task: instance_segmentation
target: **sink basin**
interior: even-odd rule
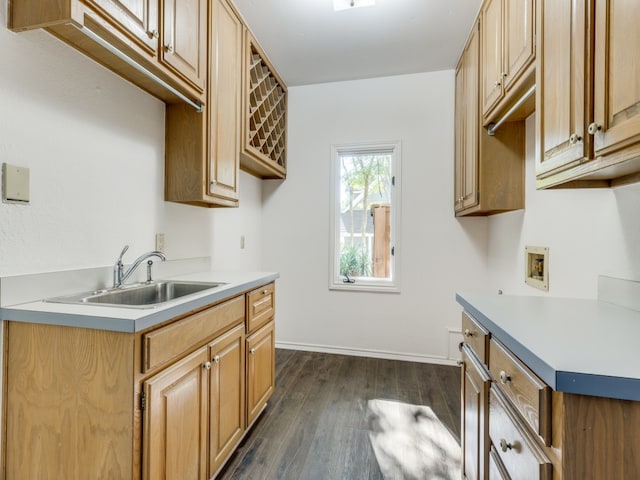
[[[224,285],[224,283],[168,281],[158,281],[158,282],[135,284],[109,289],[47,299],[44,301],[57,303],[82,304],[131,308],[152,308],[164,303],[193,294]]]

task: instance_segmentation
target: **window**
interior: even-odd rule
[[[399,292],[398,271],[398,236],[400,216],[400,142],[374,144],[332,145],[331,231],[330,246],[331,252],[330,289],[334,289]]]

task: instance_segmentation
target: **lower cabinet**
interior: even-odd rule
[[[274,320],[270,322],[247,338],[247,425],[251,425],[263,409],[274,390],[275,386],[275,327]]]
[[[640,469],[640,458],[637,453],[640,446],[637,431],[640,420],[640,402],[559,392],[551,389],[520,359],[465,311],[462,324],[465,340],[462,346],[462,419],[463,479],[506,479],[557,480],[594,479],[637,480]],[[489,338],[487,355],[483,357],[477,353],[486,347],[485,336]]]
[[[267,323],[247,336],[249,321],[259,310],[247,312],[250,291],[196,312],[182,316],[140,333],[125,333],[82,328],[8,321],[4,337],[4,419],[0,479],[39,480],[45,478],[72,480],[126,479],[141,480],[207,480],[215,476],[264,408],[275,387],[275,346],[273,313]],[[273,297],[275,288],[272,283],[262,287]]]
[[[462,469],[463,477],[470,480],[474,480],[488,478],[488,461],[487,463],[489,445],[488,428],[488,398],[490,383],[490,377],[486,370],[480,363],[472,349],[467,345],[463,345],[462,350],[463,357],[462,392],[462,463]]]
[[[144,407],[143,454],[143,478],[147,480],[164,479],[207,480],[207,441],[208,387],[211,364],[208,360],[207,348],[203,347],[143,383],[146,398]]]
[[[241,324],[220,338],[209,344],[209,357],[211,364],[209,391],[210,404],[209,429],[209,473],[210,478],[221,467],[226,459],[233,451],[244,435],[245,425],[245,325]]]

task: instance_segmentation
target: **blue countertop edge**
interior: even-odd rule
[[[149,309],[140,309],[140,317],[133,319],[128,319],[87,314],[86,315],[18,309],[7,307],[0,308],[0,319],[3,320],[95,329],[129,333],[135,333],[145,330],[170,319],[224,300],[274,281],[279,278],[279,274],[273,273],[259,277],[253,280],[236,284],[222,290],[218,290],[204,296],[193,299],[186,299],[174,305],[159,310]],[[94,306],[86,306],[88,310]]]
[[[557,370],[533,353],[519,341],[515,339],[505,330],[494,322],[458,293],[455,300],[470,314],[486,328],[496,338],[510,350],[537,375],[555,391],[576,394],[636,401],[640,401],[640,379],[573,372]]]

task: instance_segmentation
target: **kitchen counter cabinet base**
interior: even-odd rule
[[[254,398],[261,406],[251,414],[254,422],[274,389],[274,319],[257,331],[250,340],[245,340],[245,311],[247,290],[140,332],[133,333],[7,320],[4,338],[4,414],[1,479],[21,479],[62,478],[70,480],[129,478],[134,480],[164,478],[195,478],[205,480],[223,466],[246,432],[248,403],[244,388],[248,377],[252,380]],[[182,352],[161,353],[177,332],[190,334],[181,344]],[[193,338],[193,328],[208,319],[212,327],[204,329],[200,341]],[[247,374],[247,361],[253,362],[254,376]],[[249,361],[245,348],[255,349]],[[262,286],[273,294],[273,284]],[[156,340],[145,343],[145,335]],[[157,453],[171,451],[171,455]]]
[[[6,393],[4,407],[6,428],[3,441],[4,479],[35,479],[43,478],[96,479],[130,478],[133,470],[132,456],[134,400],[133,387],[134,361],[132,336],[124,333],[13,322],[6,322],[5,345],[7,353],[5,368]]]
[[[489,403],[499,397],[500,411],[509,413],[510,421],[518,425],[523,435],[528,438],[529,451],[536,453],[530,460],[530,470],[523,471],[523,462],[505,462],[515,451],[508,449],[503,455],[500,451],[500,433],[508,430],[492,422],[505,422],[505,415],[489,415],[488,423],[493,447],[488,458],[482,453],[483,459],[465,459],[465,462],[489,461],[489,471],[495,473],[507,469],[512,478],[550,478],[554,480],[592,478],[597,479],[636,480],[640,470],[640,438],[637,434],[637,429],[640,424],[640,401],[611,398],[550,390],[548,386],[539,391],[549,390],[549,399],[536,405],[529,402],[518,402],[518,397],[509,398],[499,378],[494,378],[498,371],[508,373],[509,367],[505,367],[505,361],[501,358],[495,366],[496,358],[490,350],[488,364],[493,379],[491,388],[493,392]],[[474,321],[486,329],[492,338],[490,342],[500,341],[506,352],[526,367],[531,368],[504,345],[509,342],[511,333],[506,325],[497,326],[479,320],[477,316],[473,316]],[[534,430],[538,423],[529,421],[533,418],[550,418],[550,422],[540,422],[540,431]],[[464,317],[471,317],[466,306]],[[540,324],[532,324],[531,329],[540,328]],[[470,347],[465,344],[463,352]],[[463,432],[465,415],[463,410]],[[528,348],[525,341],[522,348]]]

